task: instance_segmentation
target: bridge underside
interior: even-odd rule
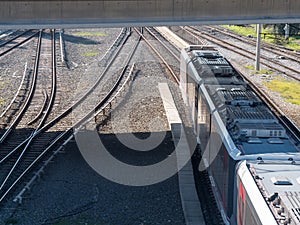
[[[0,0],[0,28],[43,28],[98,27],[142,26],[165,25],[213,24],[231,24],[254,23],[300,23],[300,0],[93,0],[89,1],[71,0],[36,0],[28,1],[16,0],[4,1]]]

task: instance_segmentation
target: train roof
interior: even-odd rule
[[[272,153],[290,153],[299,152],[298,148],[288,139],[286,130],[279,122],[277,118],[269,109],[258,97],[256,94],[245,86],[229,85],[207,85],[206,88],[219,115],[222,121],[230,135],[231,138],[243,155],[263,154]]]
[[[192,75],[201,87],[204,93],[210,100],[208,102],[211,112],[215,117],[218,123],[224,123],[219,128],[227,131],[230,138],[226,135],[224,136],[228,143],[233,141],[235,145],[242,155],[266,154],[273,153],[299,153],[299,147],[289,139],[286,129],[278,120],[278,119],[258,96],[254,92],[228,61],[215,49],[211,47],[206,48],[202,46],[198,48],[195,46],[186,50],[186,62],[192,62],[193,68],[192,72],[196,70],[199,75]]]
[[[294,164],[290,162],[284,163],[281,161],[279,162],[249,163],[251,173],[261,192],[276,218],[279,224],[286,224],[293,225],[300,224],[300,164]]]
[[[206,47],[202,45],[200,49],[195,48],[189,48],[188,56],[192,61],[194,66],[199,74],[201,74],[201,82],[209,84],[241,84],[245,82],[240,75],[225,57],[221,53],[211,46]]]

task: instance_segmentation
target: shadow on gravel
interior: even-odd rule
[[[100,42],[96,41],[83,37],[75,36],[67,34],[64,33],[63,35],[65,39],[65,41],[67,41],[73,43],[80,44],[91,45],[100,44]]]
[[[75,141],[71,141],[65,148],[64,154],[59,154],[47,168],[42,180],[36,183],[30,191],[26,193],[26,198],[22,204],[14,212],[13,216],[5,221],[15,224],[30,225],[90,224],[109,225],[155,225],[159,224],[168,225],[180,225],[184,224],[184,218],[181,206],[180,197],[178,189],[178,179],[176,174],[161,182],[151,185],[138,187],[119,184],[104,178],[89,167],[79,152]],[[110,154],[122,161],[127,163],[139,165],[146,165],[160,161],[167,157],[174,149],[171,132],[161,133],[165,135],[163,140],[157,147],[152,150],[144,152],[135,151],[124,145],[118,140],[116,134],[100,134],[100,139]],[[143,139],[149,137],[150,133],[133,133],[136,138]],[[84,135],[90,136],[92,132],[86,131]],[[119,135],[129,135],[125,133]],[[114,168],[106,168],[112,170]]]
[[[175,148],[172,142],[172,137],[171,132],[152,132],[156,135],[160,135],[165,137],[163,141],[158,146],[153,149],[148,151],[138,150],[134,150],[120,142],[120,141],[115,134],[101,134],[100,138],[102,142],[110,154],[117,159],[127,164],[138,166],[143,166],[152,165],[158,163],[162,161],[171,155]],[[129,143],[132,142],[133,135],[136,139],[144,140],[150,137],[151,133],[144,132],[142,133],[130,133],[116,134],[122,138],[122,140],[128,140]]]

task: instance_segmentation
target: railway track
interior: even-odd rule
[[[156,41],[155,43],[161,43],[159,44],[163,46],[164,50],[165,48],[168,52],[169,58],[171,54],[171,57],[176,60],[176,63],[173,61],[168,63],[166,57],[167,56],[162,56],[162,54],[157,46],[153,45],[155,44],[150,42],[152,41],[148,39],[147,39],[144,34],[136,29],[135,28],[136,31],[157,56],[161,62],[167,69],[168,70],[171,77],[178,85],[179,83],[179,71],[175,72],[171,65],[175,65],[175,67],[173,67],[178,69],[178,64],[179,60],[175,53],[174,52],[174,48],[173,50],[164,43],[161,39],[161,37],[159,38],[157,33],[156,31],[156,35],[153,30],[148,28],[145,28],[146,31],[150,34],[153,39],[154,37]]]
[[[172,57],[175,61],[176,64],[180,62],[180,53],[181,49],[180,49],[169,41],[164,38],[161,33],[154,28],[152,27],[145,27],[145,29],[154,39],[156,41],[161,45],[163,46],[163,50],[164,48],[168,54],[166,57],[168,57],[172,56]]]
[[[201,170],[203,171],[199,171],[199,165],[201,161],[202,157],[202,152],[199,146],[198,145],[192,157],[192,161],[194,177],[197,193],[199,197],[199,201],[201,202],[201,206],[206,225],[225,225],[222,218],[221,214],[218,210],[218,207],[216,202],[214,198],[213,190],[212,190],[210,177],[206,169]]]
[[[129,57],[125,59],[124,55],[130,53],[134,54],[135,50],[139,45],[142,38],[137,36],[135,43],[129,45],[125,39],[132,39],[132,33],[127,29],[121,34],[119,38],[107,53],[105,58],[99,63],[104,72],[98,75],[99,80],[94,82],[88,91],[78,92],[78,98],[75,103],[58,114],[55,106],[52,109],[51,113],[42,127],[33,134],[32,146],[29,146],[30,150],[36,153],[31,155],[31,161],[26,165],[20,162],[22,168],[10,176],[12,182],[8,182],[12,185],[7,184],[1,191],[0,196],[1,206],[8,200],[14,199],[15,203],[22,203],[27,192],[33,186],[35,182],[43,173],[48,165],[59,152],[63,150],[66,144],[73,138],[74,132],[79,132],[80,129],[85,127],[88,122],[94,120],[94,116],[101,125],[103,110],[107,116],[112,104],[116,104],[116,99],[123,99],[122,94],[130,82],[133,75],[137,70],[134,69],[134,61]],[[48,98],[44,97],[43,90],[48,90],[49,79],[43,79],[36,82],[40,99],[47,99],[45,105],[48,105],[50,95],[48,92]],[[33,127],[41,122],[41,116],[37,117],[43,110],[43,104],[35,110],[35,114],[27,118],[26,122],[27,126]],[[79,114],[75,121],[71,119],[72,115],[72,111],[78,107],[80,112],[80,105],[85,102],[90,110],[84,114]],[[55,105],[63,103],[59,101],[57,96],[55,99]],[[16,206],[10,203],[9,207],[13,208]],[[24,153],[23,157],[30,157]],[[37,72],[44,72],[44,69]],[[56,61],[60,60],[57,56]],[[73,124],[68,123],[72,120]],[[42,67],[46,67],[44,63]],[[15,160],[10,158],[12,162]],[[3,147],[0,144],[0,149]],[[3,141],[8,142],[9,140]]]
[[[205,170],[201,171],[201,173],[198,169],[198,166],[201,160],[201,153],[200,155],[201,150],[198,146],[192,157],[193,170],[195,183],[196,185],[196,189],[201,205],[202,211],[206,225],[219,225],[223,224],[223,222],[221,214],[215,209],[218,209],[217,204],[214,198],[213,192],[211,186],[210,179],[207,171]],[[175,75],[175,80],[178,85],[180,84],[179,76]],[[191,36],[187,36],[184,40],[188,41]],[[177,63],[181,63],[180,62],[179,58],[175,58],[178,60]],[[180,53],[177,49],[177,54],[180,55]],[[160,47],[156,46],[157,50]],[[202,41],[201,44],[203,44]],[[174,79],[174,77],[171,78]]]
[[[236,50],[236,46],[234,45],[227,45],[227,43],[225,40],[225,44],[222,44],[223,41],[218,38],[216,40],[212,34],[208,35],[204,34],[203,36],[201,32],[199,32],[199,31],[189,27],[187,28],[179,27],[175,27],[171,29],[173,30],[181,36],[187,41],[191,38],[192,41],[195,41],[195,43],[190,41],[191,44],[200,43],[205,45],[209,45],[212,41],[215,44],[225,48],[236,53],[245,57],[253,60],[253,54],[254,56],[253,52],[251,57],[247,52],[251,52],[247,50],[244,54],[244,49],[239,47],[238,46],[239,50]],[[285,110],[280,110],[278,106],[277,107],[275,103],[272,103],[271,97],[267,97],[268,95],[258,87],[250,80],[252,79],[247,79],[247,76],[244,76],[253,87],[254,88],[259,92],[263,99],[264,98],[269,98],[265,101],[269,102],[269,106],[273,108],[277,113],[277,115],[281,118],[283,118],[283,123],[286,123],[286,125],[289,125],[294,134],[298,133],[299,129],[291,119],[283,112]],[[278,71],[281,75],[287,76],[291,76],[292,80],[293,79],[299,80],[299,77],[289,73],[285,70],[277,69],[277,67],[275,66],[271,66],[274,70],[274,71]],[[269,62],[263,62],[261,63],[270,68],[270,64]],[[266,60],[268,59],[267,57]]]
[[[286,58],[295,62],[299,63],[300,57],[300,53],[288,48],[281,46],[271,44],[266,42],[262,42],[261,44],[261,48],[265,50]],[[246,38],[231,31],[220,26],[203,26],[201,27],[207,29],[207,32],[212,33],[220,33],[230,37],[238,41],[246,42],[247,43],[251,45],[256,47],[256,39],[250,38]]]
[[[6,44],[5,43],[13,41],[13,40],[27,32],[28,31],[20,30],[7,30],[0,33],[0,47],[2,47]]]
[[[273,100],[272,100],[250,79],[246,76],[243,76],[247,81],[250,85],[255,91],[273,111],[274,112],[275,112],[282,123],[289,129],[290,135],[292,135],[297,142],[296,145],[300,144],[300,131],[296,124],[275,104]],[[241,72],[238,73],[242,74]]]
[[[23,106],[19,109],[17,114],[8,127],[2,127],[6,130],[4,134],[3,133],[0,139],[0,143],[3,143],[10,133],[17,125],[20,121],[24,115],[26,111],[30,105],[35,92],[36,85],[37,79],[37,69],[41,46],[42,36],[42,31],[40,31],[38,41],[37,39],[37,44],[35,56],[35,67],[33,70],[32,77],[30,82],[28,78],[27,84],[28,88],[27,87],[23,88],[26,90],[28,89],[28,95],[26,96],[22,96],[20,97],[25,99],[24,103],[22,104],[22,101],[13,101],[12,103],[2,115],[2,117],[6,116],[6,121],[3,121],[2,124],[7,124],[9,123],[7,119],[9,119],[9,120],[13,117],[15,112],[21,104]],[[18,90],[21,90],[24,82],[22,82]],[[24,73],[25,74],[28,73],[27,68],[25,68]],[[15,96],[15,97],[19,96],[19,91],[18,91]],[[8,110],[11,109],[10,111]]]
[[[43,36],[43,31],[40,31],[38,42],[32,86],[29,97],[28,97],[25,105],[13,123],[9,128],[10,133],[5,133],[1,139],[2,142],[1,147],[1,158],[0,162],[2,169],[1,173],[0,198],[1,203],[15,185],[19,178],[24,176],[22,174],[40,152],[40,147],[47,141],[49,134],[43,139],[35,140],[35,135],[43,125],[51,110],[55,94],[56,87],[55,54],[55,31],[50,31],[51,35],[50,39],[44,39],[44,44],[42,40]],[[38,94],[39,89],[43,91],[45,97],[42,104],[40,104],[40,97]],[[48,75],[48,68],[53,72],[50,75],[50,85],[46,79]],[[38,112],[32,105],[42,106]],[[33,115],[35,119],[30,119]],[[30,128],[31,124],[36,124]]]
[[[8,198],[12,193],[16,189],[20,190],[20,188],[16,188],[18,184],[32,176],[31,180],[24,187],[14,199],[15,202],[21,203],[26,190],[30,189],[35,180],[42,174],[45,168],[58,152],[62,150],[67,143],[73,138],[75,127],[75,133],[84,128],[87,123],[95,118],[100,124],[102,120],[99,116],[110,110],[111,106],[125,88],[126,84],[130,82],[134,69],[132,58],[139,44],[141,39],[146,40],[145,34],[137,30],[136,31],[140,36],[132,46],[123,52],[131,52],[125,61],[123,56],[118,57],[127,40],[130,36],[131,32],[127,30],[123,30],[119,37],[108,51],[99,65],[105,68],[93,86],[87,91],[78,95],[80,98],[71,106],[58,115],[47,117],[43,123],[42,119],[45,109],[49,107],[51,101],[49,89],[49,79],[45,79],[37,80],[37,83],[40,88],[39,93],[39,98],[45,100],[41,107],[25,122],[31,126],[41,124],[40,128],[36,130],[32,136],[33,138],[32,143],[35,145],[30,147],[34,153],[31,156],[25,155],[32,160],[26,164],[22,164],[24,168],[20,169],[19,174],[11,175],[13,182],[4,195],[1,194],[2,189],[0,187],[0,202]],[[211,190],[205,188],[209,182],[209,176],[203,172],[201,172],[199,181],[203,187],[198,190],[205,200],[205,205],[204,212],[206,215],[207,224],[220,224],[220,216],[216,214],[216,205],[211,200]],[[80,104],[87,101],[88,110],[83,114],[80,113],[76,116],[77,120],[71,126],[68,121],[73,109],[85,107]],[[104,76],[112,77],[107,74],[114,74],[112,84],[103,89],[103,83],[108,80]],[[117,66],[118,70],[110,71],[116,61],[120,61],[124,62],[121,66]],[[39,70],[39,72],[46,72],[49,67],[46,60],[42,65],[43,70]],[[156,49],[160,47],[151,45],[159,55],[163,55]],[[200,155],[196,155],[194,160],[198,160]],[[197,173],[198,168],[194,167],[194,172]],[[42,54],[46,56],[49,49]],[[36,171],[35,176],[30,172]],[[167,58],[164,54],[161,58]],[[167,54],[169,58],[171,54]],[[150,32],[154,33],[152,29]],[[168,64],[166,61],[164,64]],[[194,165],[198,165],[196,162]]]
[[[181,29],[183,29],[190,33],[194,34],[202,38],[223,48],[227,49],[236,53],[251,60],[255,61],[255,48],[252,44],[252,50],[248,50],[248,47],[242,46],[238,43],[233,43],[220,38],[215,35],[211,33],[201,31],[194,27],[185,27]],[[262,51],[261,56],[261,64],[269,68],[293,79],[300,82],[300,69],[295,69],[296,65],[292,66],[295,62],[299,65],[299,61],[297,59],[293,59],[293,63],[282,62],[277,60],[273,60],[275,56],[270,56],[267,51],[268,51],[274,54],[275,50],[270,50],[265,47],[265,52]],[[277,55],[281,53],[276,52],[276,56]],[[292,58],[294,57],[289,57]]]
[[[0,42],[0,57],[2,57],[10,52],[15,49],[29,41],[39,33],[39,31],[32,30],[28,30],[17,34],[18,35],[14,36],[9,39],[4,41],[5,42]]]
[[[195,178],[198,193],[199,197],[202,207],[204,216],[207,224],[219,224],[222,220],[220,214],[216,214],[217,205],[210,199],[213,199],[212,190],[210,187],[210,181],[208,173],[204,170],[199,173],[198,166],[201,160],[201,149],[198,149],[193,156],[192,161],[193,161]],[[274,111],[279,117],[281,121],[285,126],[289,128],[290,135],[294,136],[295,140],[299,140],[296,144],[300,144],[300,135],[299,128],[282,112],[270,98],[248,78],[245,75],[244,77],[252,87],[258,94]],[[186,41],[191,42],[190,39],[195,40],[194,44],[208,45],[208,41],[199,38],[197,32],[193,32],[190,30],[186,29],[187,32],[177,30]],[[216,44],[220,42],[215,42]]]
[[[300,144],[300,133],[299,129],[292,120],[288,118],[285,114],[259,87],[246,76],[243,77],[249,82],[253,88],[265,101],[274,111],[279,117],[281,121],[285,126],[289,127],[291,133],[298,141]],[[284,48],[277,47],[269,44],[263,43],[263,49],[274,54],[278,55],[284,55],[284,57],[299,64],[299,53],[295,52],[291,52]],[[279,70],[274,66],[270,66],[270,62],[262,62],[262,64],[270,68],[278,71],[300,82],[300,76],[291,74],[279,69]],[[218,31],[230,36],[240,41],[245,42],[245,38],[241,38],[229,32],[214,27],[214,32]],[[289,66],[284,65],[284,63],[271,61],[275,64],[291,71],[299,75],[300,71]],[[255,50],[249,51],[243,48],[239,47],[236,44],[231,46],[234,47],[229,49],[234,51],[234,48],[239,48],[237,49],[243,50],[249,53],[254,56],[255,54]],[[250,40],[246,42],[255,47],[257,42]],[[267,61],[271,58],[266,56],[261,57]],[[209,29],[213,29],[210,27],[204,26]],[[208,36],[212,38],[213,34]],[[239,50],[234,52],[236,52],[240,54]],[[219,39],[217,39],[217,43],[219,43]],[[228,44],[227,40],[225,43]],[[286,62],[286,64],[291,65]],[[283,52],[287,52],[285,53],[283,54]]]
[[[105,76],[112,79],[110,69],[113,68],[113,63],[123,57],[118,55],[123,48],[125,43],[132,33],[126,29],[124,29],[106,55],[108,54],[112,55],[104,70],[95,83],[71,106],[51,120],[47,122],[40,120],[38,129],[34,130],[29,137],[26,138],[19,148],[25,146],[18,159],[11,156],[19,151],[15,150],[7,155],[2,157],[0,164],[6,163],[9,168],[7,170],[8,175],[1,179],[0,196],[0,202],[2,202],[10,196],[9,194],[15,190],[18,184],[22,181],[27,180],[34,168],[40,167],[37,173],[40,174],[41,172],[58,152],[63,149],[67,142],[72,139],[73,135],[74,129],[77,131],[100,112],[111,106],[111,103],[121,91],[129,80],[132,69],[129,71],[129,62],[132,56],[128,59],[117,77],[113,79],[113,84],[107,86],[103,89]],[[85,112],[76,117],[76,121],[72,125],[65,120],[72,121],[72,115],[78,106],[84,103],[90,107],[85,108]],[[14,199],[15,202],[22,202],[23,196],[25,192],[37,177],[34,175],[30,181],[20,192]],[[134,52],[138,44],[135,44],[132,51]],[[62,125],[66,128],[62,131],[61,129]],[[43,81],[42,86],[48,82]],[[29,148],[30,151],[23,150]],[[42,163],[42,158],[46,163]],[[56,129],[61,131],[54,132]],[[13,162],[14,166],[10,167]],[[52,49],[56,49],[54,45]],[[99,102],[99,95],[101,99]],[[33,123],[37,123],[35,120]]]

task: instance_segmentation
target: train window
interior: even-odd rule
[[[210,128],[210,113],[208,105],[205,98],[201,92],[199,92],[198,101],[198,115],[199,137],[201,145],[202,150],[206,149],[207,144],[208,144]]]
[[[194,122],[195,116],[195,84],[193,80],[192,79],[188,79],[187,86],[187,99],[190,109],[192,109],[191,111],[191,115]]]
[[[273,135],[273,131],[271,129],[270,134],[271,138]]]
[[[211,127],[211,133],[209,145],[209,161],[211,165],[210,169],[213,175],[216,185],[217,189],[222,200],[223,206],[225,211],[228,216],[230,215],[231,208],[229,207],[230,203],[228,198],[229,190],[228,191],[229,185],[228,181],[229,179],[229,159],[228,155],[227,150],[223,142],[217,127],[215,123],[212,120]]]

